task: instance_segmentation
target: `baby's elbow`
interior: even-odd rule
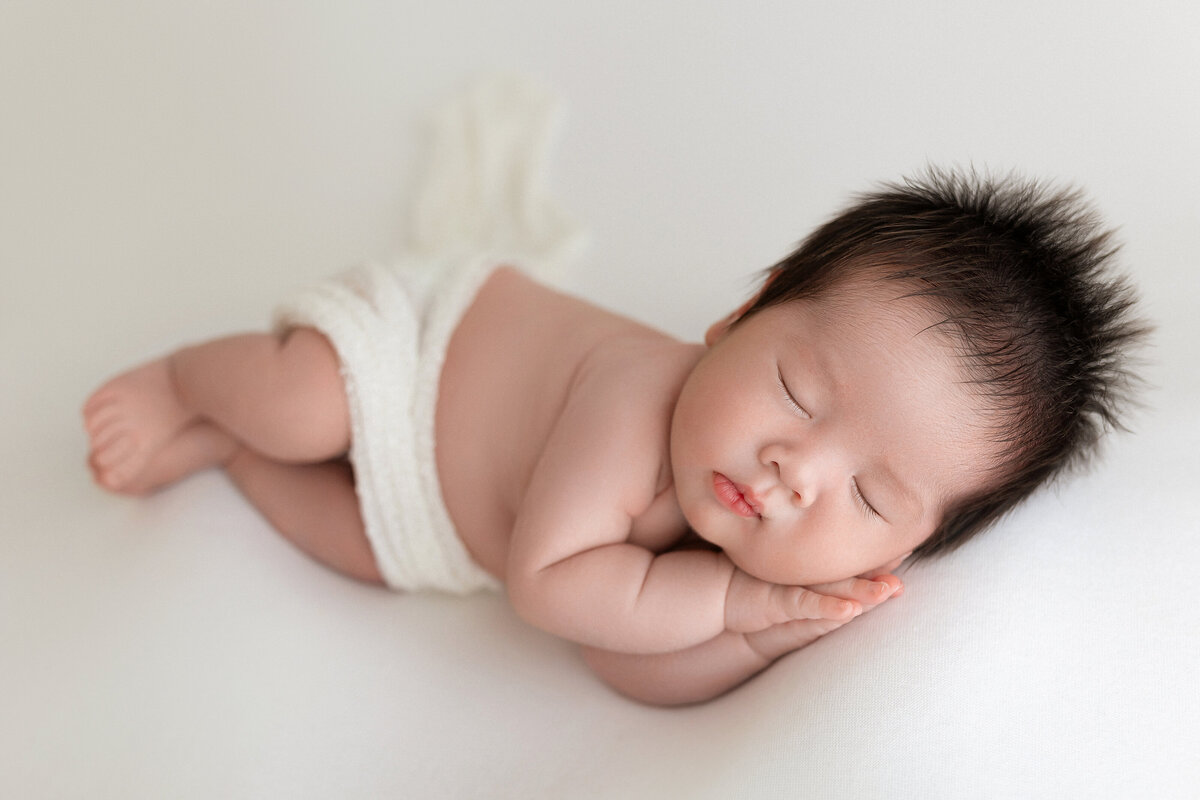
[[[665,690],[661,687],[612,679],[608,676],[600,675],[601,680],[608,686],[622,696],[641,704],[665,709],[682,707],[702,703],[713,698],[711,696],[697,696],[672,690]]]
[[[582,651],[584,659],[593,673],[612,689],[631,700],[647,705],[666,708],[684,706],[706,702],[728,691],[732,687],[692,682],[684,680],[674,680],[652,668],[648,669],[643,657],[630,654],[622,654],[596,648],[584,647]]]
[[[548,596],[544,582],[537,580],[536,574],[532,575],[510,571],[506,583],[506,590],[510,604],[518,616],[529,624],[544,630],[548,630],[550,621],[548,613],[552,608],[552,604]]]

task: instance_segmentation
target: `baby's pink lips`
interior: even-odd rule
[[[727,508],[735,513],[745,517],[760,517],[760,503],[749,488],[735,483],[719,472],[713,472],[713,483],[714,491],[719,501]]]

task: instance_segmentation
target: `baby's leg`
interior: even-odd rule
[[[282,336],[261,333],[235,336],[190,347],[122,374],[102,386],[84,405],[85,424],[91,441],[91,464],[99,484],[115,492],[146,491],[183,475],[159,473],[160,455],[197,422],[210,421],[241,443],[273,459],[292,462],[319,462],[342,455],[349,446],[349,423],[347,405],[335,350],[325,337],[314,330],[301,328]]]
[[[350,465],[344,460],[307,465],[285,464],[268,459],[246,448],[239,448],[225,464],[226,470],[240,490],[278,531],[304,552],[320,562],[353,578],[372,583],[383,583],[364,529]]]
[[[191,422],[152,456],[146,465],[136,477],[124,484],[120,491],[126,494],[140,495],[148,493],[164,485],[170,484],[201,470],[222,465],[230,459],[241,445],[231,436],[210,422]],[[89,463],[98,480],[103,473],[101,468],[96,466],[94,454]]]

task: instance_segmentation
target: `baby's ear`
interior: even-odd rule
[[[740,317],[747,306],[737,310],[713,324],[707,329],[704,340],[707,347],[712,347],[724,337],[732,326]]]
[[[729,315],[710,326],[705,335],[705,344],[710,347],[714,345],[722,339],[739,319],[756,303],[761,295],[771,284],[779,274],[779,269],[772,272],[758,292]]]
[[[756,294],[737,309],[708,328],[705,337],[705,345],[711,347],[721,340],[733,326],[757,301],[760,295]]]

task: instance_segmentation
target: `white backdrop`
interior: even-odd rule
[[[9,457],[0,462],[0,795],[7,797],[861,797],[1194,797],[1200,780],[1200,626],[1194,565],[1200,561],[1200,426],[1196,422],[1200,127],[1200,7],[1191,2],[826,3],[590,2],[177,2],[0,0],[0,436]],[[1093,473],[1039,496],[987,536],[947,559],[908,571],[906,597],[788,659],[741,690],[706,706],[672,712],[638,707],[591,679],[573,649],[522,625],[499,597],[401,597],[350,584],[311,564],[272,534],[219,474],[201,475],[144,502],[110,497],[89,484],[78,405],[112,371],[190,340],[264,325],[277,298],[302,282],[400,247],[407,199],[420,170],[423,113],[473,76],[499,69],[526,72],[555,86],[570,108],[551,174],[557,196],[592,232],[592,246],[564,286],[691,339],[747,295],[751,278],[857,191],[933,163],[1011,169],[1084,185],[1127,242],[1123,254],[1157,326],[1146,409]]]

